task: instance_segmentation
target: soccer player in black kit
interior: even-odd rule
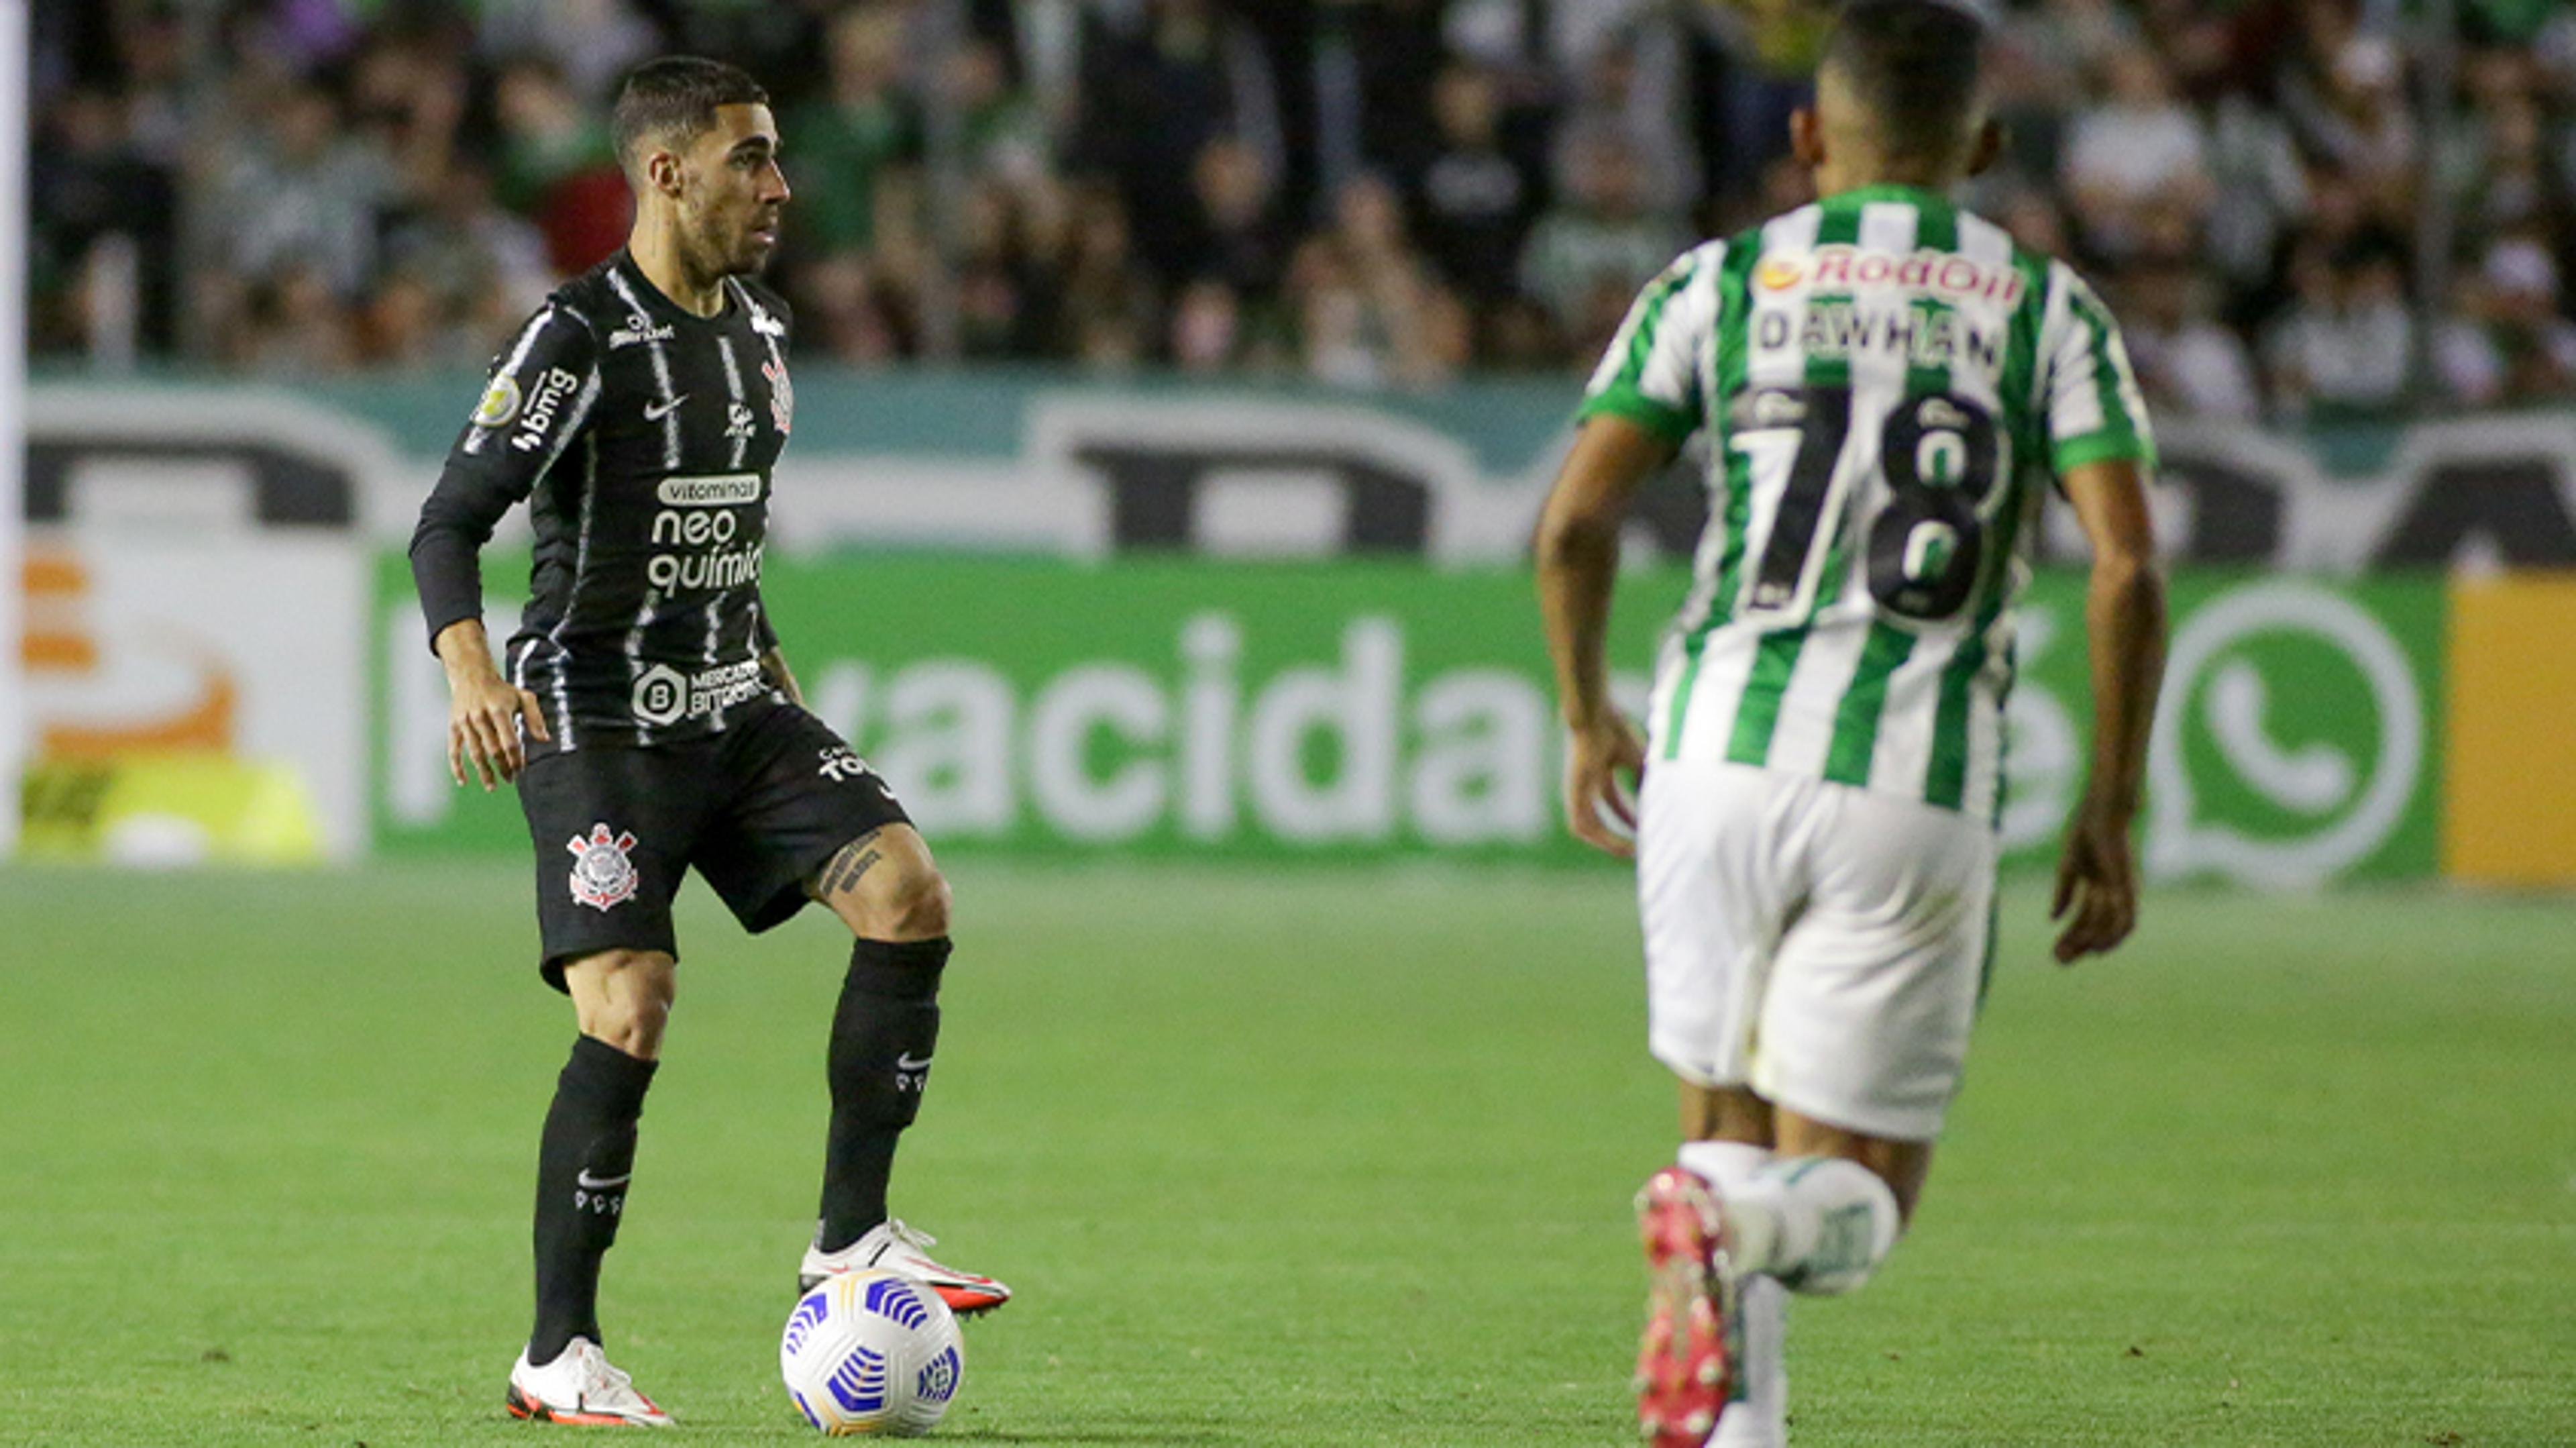
[[[600,1268],[625,1207],[641,1113],[677,984],[671,901],[685,869],[695,868],[751,932],[769,929],[816,899],[855,935],[828,1045],[829,1123],[819,1228],[800,1266],[800,1286],[855,1267],[885,1267],[922,1279],[962,1314],[998,1308],[1009,1289],[929,1259],[929,1238],[887,1215],[886,1188],[898,1136],[916,1115],[937,1038],[939,980],[949,952],[949,888],[885,783],[803,706],[757,589],[772,469],[792,425],[785,304],[752,279],[772,255],[788,190],[767,95],[741,70],[709,60],[667,57],[637,69],[617,99],[613,135],[638,208],[627,249],[556,291],[509,345],[423,510],[410,553],[430,635],[451,685],[450,764],[460,786],[471,767],[486,789],[514,778],[535,846],[544,979],[572,998],[579,1030],[542,1129],[535,1221],[536,1320],[505,1400],[516,1416],[572,1423],[667,1425],[671,1420],[604,1357],[595,1306]],[[479,552],[504,512],[526,499],[535,529],[532,601],[497,665],[482,627]]]

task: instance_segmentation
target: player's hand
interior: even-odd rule
[[[2053,950],[2059,964],[2070,964],[2087,955],[2108,953],[2122,942],[2135,927],[2138,905],[2138,883],[2130,833],[2131,811],[2088,797],[2078,810],[2068,830],[2057,872],[2050,919],[2066,921]]]
[[[469,760],[487,793],[499,783],[514,780],[527,761],[518,726],[523,719],[529,734],[540,740],[550,739],[541,708],[534,694],[487,671],[453,679],[448,751],[452,777],[459,786],[467,783],[466,765]]]
[[[1565,808],[1571,832],[1588,845],[1619,858],[1633,858],[1636,812],[1629,781],[1641,780],[1645,764],[1644,746],[1631,723],[1614,712],[1596,724],[1572,730],[1565,782]]]

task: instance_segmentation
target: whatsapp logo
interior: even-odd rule
[[[2161,877],[2212,873],[2255,885],[2296,888],[2325,882],[2370,856],[2399,828],[2421,778],[2425,747],[2422,694],[2407,653],[2374,617],[2343,596],[2313,585],[2281,580],[2225,593],[2191,615],[2175,633],[2150,749],[2146,867]]]

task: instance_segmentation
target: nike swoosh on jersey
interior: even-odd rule
[[[610,1178],[595,1177],[585,1169],[578,1171],[576,1181],[577,1187],[587,1190],[599,1190],[625,1186],[631,1179],[631,1173]]]
[[[664,402],[647,404],[643,410],[646,421],[658,421],[689,399],[690,394],[683,393]]]
[[[899,1056],[896,1064],[899,1071],[916,1071],[926,1069],[932,1062],[932,1058],[924,1057],[916,1060],[906,1053]]]

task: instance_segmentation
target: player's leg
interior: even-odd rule
[[[853,939],[825,1059],[832,1104],[817,1234],[799,1269],[800,1286],[859,1266],[892,1266],[927,1281],[957,1312],[974,1313],[998,1306],[1010,1294],[999,1282],[938,1264],[923,1251],[930,1239],[890,1216],[886,1198],[897,1144],[919,1113],[939,1032],[939,988],[949,954],[949,889],[922,839],[884,784],[828,728],[801,709],[779,708],[737,730],[727,759],[736,799],[701,848],[696,864],[749,929],[765,929],[818,900],[850,929]]]
[[[938,990],[949,952],[949,890],[917,831],[905,823],[884,825],[844,844],[809,882],[809,893],[845,923],[854,939],[832,1026],[826,1066],[832,1106],[815,1248],[826,1256],[839,1252],[888,1221],[887,1192],[899,1137],[916,1119],[928,1080],[940,1024]]]
[[[690,831],[680,780],[692,767],[647,750],[607,750],[540,759],[520,779],[521,801],[538,847],[538,894],[545,980],[572,998],[578,1032],[546,1115],[541,1138],[533,1232],[536,1310],[529,1341],[512,1373],[507,1405],[518,1416],[582,1423],[660,1423],[670,1421],[604,1358],[597,1303],[601,1267],[623,1219],[640,1121],[676,988],[676,953],[669,913]]]
[[[513,1374],[510,1407],[521,1415],[573,1422],[653,1421],[663,1416],[601,1356],[597,1301],[602,1264],[617,1235],[633,1170],[640,1114],[657,1062],[663,1028],[676,992],[676,961],[659,951],[610,950],[564,963],[561,974],[575,1005],[580,1032],[559,1081],[542,1133],[535,1225],[536,1319],[520,1369]]]
[[[1752,1085],[1773,1106],[1776,1156],[1726,1195],[1728,1249],[1739,1270],[1773,1276],[1795,1292],[1833,1294],[1859,1288],[1883,1260],[1919,1201],[1942,1120],[1959,1083],[1985,962],[1993,886],[1993,840],[1985,826],[1944,810],[1820,785],[1800,847],[1810,857],[1807,907],[1781,942],[1772,986],[1765,999]]]
[[[1745,1273],[1737,1282],[1733,1391],[1708,1442],[1711,1448],[1777,1448],[1786,1441],[1787,1379],[1785,1364],[1786,1290],[1774,1277]],[[1683,1143],[1678,1154],[1679,1165],[1707,1181],[1721,1202],[1750,1187],[1754,1176],[1774,1160],[1775,1115],[1771,1104],[1743,1086],[1705,1087],[1684,1080],[1679,1083]]]
[[[1657,1173],[1640,1192],[1637,1207],[1653,1287],[1638,1365],[1639,1425],[1658,1448],[1714,1442],[1751,1447],[1778,1443],[1785,1406],[1778,1289],[1764,1280],[1734,1275],[1716,1255],[1722,1184],[1768,1159],[1770,1108],[1749,1087],[1757,1024],[1779,940],[1801,891],[1788,855],[1772,838],[1778,785],[1760,770],[1663,761],[1647,772],[1641,796],[1638,881],[1646,949],[1651,1051],[1681,1079],[1682,1138],[1677,1165]]]

